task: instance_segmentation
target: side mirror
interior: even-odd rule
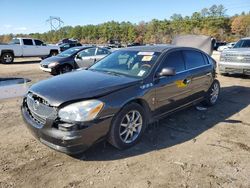
[[[164,68],[161,70],[162,71],[158,73],[158,77],[168,76],[172,76],[176,75],[176,72],[174,68]]]
[[[76,56],[76,59],[82,59],[78,53]]]

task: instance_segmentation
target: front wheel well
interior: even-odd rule
[[[14,52],[11,50],[2,50],[0,54],[1,54],[1,56],[6,53],[11,53],[14,57]]]
[[[59,51],[60,50],[55,49],[51,49],[50,52],[51,55],[53,52],[56,52],[58,55]]]
[[[146,115],[148,122],[149,120],[149,123],[152,118],[152,113],[150,108],[147,102],[143,99],[134,99],[128,102],[123,106],[125,106],[132,103],[136,103],[143,107],[144,111],[145,110]]]

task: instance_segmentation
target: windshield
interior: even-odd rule
[[[112,73],[118,74],[141,78],[139,77],[144,77],[149,73],[156,61],[160,53],[158,52],[146,52],[123,50],[118,50],[120,51],[116,51],[102,59],[95,64],[89,68],[89,70],[93,70]]]
[[[69,49],[64,51],[57,55],[60,57],[68,57],[76,53],[81,49],[79,48],[71,48]]]
[[[18,39],[13,39],[8,43],[11,44],[20,44],[20,40]]]
[[[250,40],[239,40],[234,46],[233,48],[250,48]]]

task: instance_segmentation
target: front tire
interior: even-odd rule
[[[144,110],[139,104],[135,103],[131,103],[127,105],[126,105],[113,119],[109,135],[109,142],[115,147],[119,149],[125,149],[131,147],[137,143],[141,138],[144,132],[147,125],[147,121],[146,114]]]
[[[1,56],[1,61],[2,63],[7,64],[13,63],[14,59],[14,55],[12,53],[6,52],[8,53],[3,53]]]
[[[71,65],[66,65],[68,64],[64,65],[61,67],[60,66],[59,73],[61,74],[68,73],[66,72],[71,72],[72,70],[73,69]]]
[[[216,104],[218,100],[220,92],[220,84],[218,80],[214,80],[214,81],[211,86],[207,93],[207,95],[205,100],[204,103],[203,101],[204,105],[208,106],[212,106]]]

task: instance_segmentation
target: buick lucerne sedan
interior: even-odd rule
[[[76,154],[82,152],[92,145],[106,138],[115,148],[124,149],[133,146],[141,139],[148,124],[173,112],[198,103],[202,102],[207,105],[211,106],[217,103],[220,90],[220,84],[215,78],[215,72],[214,61],[210,56],[198,49],[186,47],[168,46],[158,45],[160,46],[144,46],[127,48],[116,51],[102,59],[86,70],[81,70],[51,78],[40,82],[32,86],[24,98],[21,109],[24,120],[34,136],[44,144],[56,150],[69,154]]]

